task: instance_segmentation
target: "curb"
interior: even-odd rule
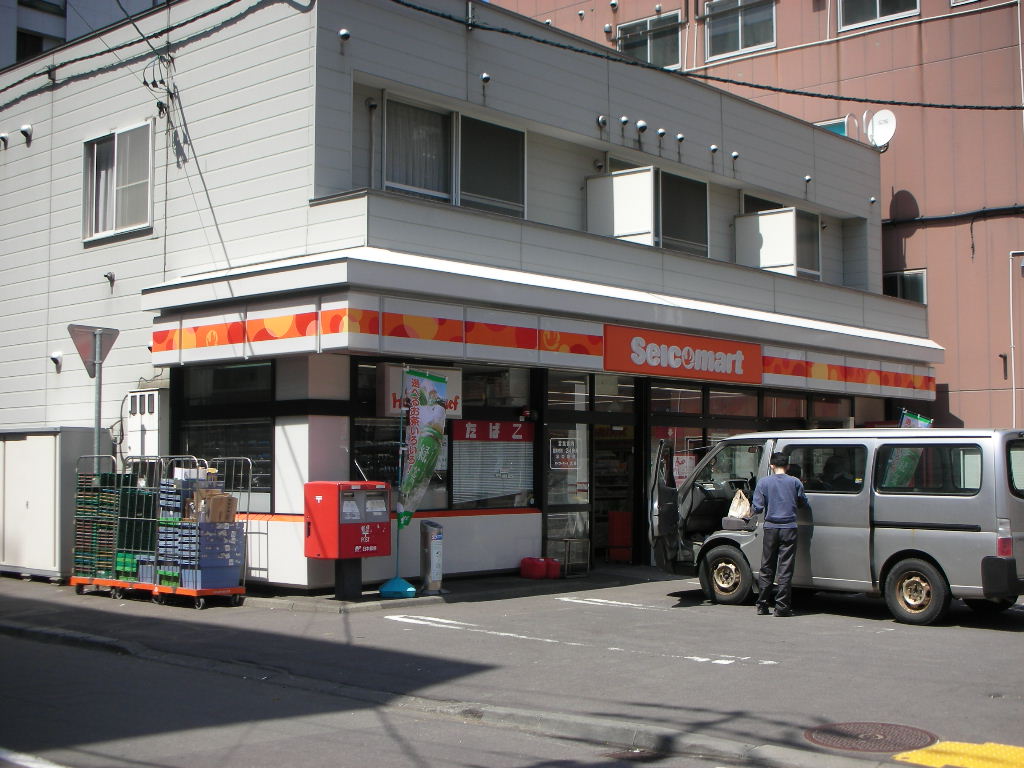
[[[902,765],[885,758],[871,756],[855,757],[769,744],[753,744],[625,720],[436,699],[378,691],[291,674],[254,664],[223,661],[154,650],[139,643],[74,631],[45,628],[13,621],[0,621],[0,634],[47,642],[76,645],[197,670],[229,675],[343,698],[364,705],[430,714],[499,727],[509,727],[540,735],[628,749],[638,749],[665,755],[683,755],[744,761],[763,768],[893,768]],[[423,597],[381,602],[386,606],[399,606],[404,603],[422,603]],[[361,603],[365,611],[380,607],[379,603]]]

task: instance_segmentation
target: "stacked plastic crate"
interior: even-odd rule
[[[139,569],[142,564],[152,560],[156,548],[157,528],[157,495],[152,490],[132,485],[130,479],[119,491],[119,509],[116,562],[117,579],[127,581],[146,581],[139,574]]]
[[[216,589],[239,586],[241,580],[244,552],[244,524],[231,522],[183,522],[179,530],[179,555],[181,566],[181,586],[190,589]]]
[[[110,578],[114,576],[116,566],[115,553],[115,542],[117,533],[118,513],[117,477],[112,473],[86,474],[78,473],[76,495],[74,557],[74,572],[75,576]]]

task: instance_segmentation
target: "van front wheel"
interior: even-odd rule
[[[703,571],[707,586],[706,592],[710,591],[709,597],[722,604],[738,605],[748,602],[752,593],[753,581],[752,572],[745,558],[736,546],[722,545],[712,549],[704,560]]]
[[[923,625],[931,624],[941,618],[947,611],[951,597],[949,588],[943,576],[931,563],[918,559],[907,559],[896,564],[887,576],[885,584],[885,597],[889,610],[897,621],[910,624]]]

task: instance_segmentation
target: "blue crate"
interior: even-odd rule
[[[194,569],[181,569],[181,586],[190,589],[219,589],[239,586],[241,574],[239,566],[232,567],[217,567]]]

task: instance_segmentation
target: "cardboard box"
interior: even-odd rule
[[[205,522],[233,522],[238,509],[238,499],[230,494],[221,494],[208,497],[205,500],[205,516],[200,511],[201,519]]]

